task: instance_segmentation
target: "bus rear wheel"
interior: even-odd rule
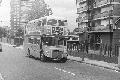
[[[46,60],[46,56],[44,54],[42,50],[40,53],[40,61],[45,62]]]
[[[60,61],[64,63],[67,61],[67,58],[62,58]]]

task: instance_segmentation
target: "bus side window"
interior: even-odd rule
[[[33,43],[33,39],[29,38],[28,39],[28,43]]]
[[[34,44],[38,43],[37,42],[37,39],[35,37],[33,43]]]

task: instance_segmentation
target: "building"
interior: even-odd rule
[[[23,27],[24,23],[25,22],[26,22],[27,15],[26,12],[28,9],[29,11],[32,5],[32,2],[35,0],[11,0],[10,6],[11,4],[11,8],[10,15],[11,13],[11,18],[10,23],[11,21],[11,26],[12,30],[16,30],[21,27]]]
[[[10,19],[11,26],[10,24],[11,28],[11,32],[12,30],[14,37],[15,35],[14,40],[14,44],[17,45],[22,44],[23,43],[23,39],[20,35],[19,38],[16,34],[16,32],[17,32],[19,28],[24,29],[25,24],[26,26],[27,18],[27,13],[25,13],[29,10],[30,10],[31,7],[34,0],[11,0],[11,4],[10,2],[11,8],[11,12],[10,10],[11,17],[11,21]]]
[[[117,28],[116,29],[115,22],[120,16],[120,0],[76,0],[77,10],[78,17],[76,21],[77,21],[78,25],[78,27],[85,33],[80,33],[81,36],[81,34],[86,35],[84,34],[88,33],[86,37],[84,38],[87,39],[89,44],[88,51],[90,53],[94,53],[98,56],[101,57],[101,56],[105,58],[105,57],[110,58],[110,61],[108,58],[108,61],[106,60],[108,62],[111,62],[118,63],[118,62],[117,58],[119,53],[116,50],[116,43],[114,42],[116,38],[115,38],[114,34],[116,34],[115,32]]]
[[[20,0],[11,0],[10,7],[11,5],[11,12],[10,10],[11,17],[11,21],[10,19],[11,24],[10,22],[11,26],[11,29],[17,30],[20,26]]]

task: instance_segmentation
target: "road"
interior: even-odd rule
[[[30,58],[26,57],[22,49],[11,47],[13,46],[3,45],[3,52],[0,52],[0,80],[120,80],[120,73],[110,70],[102,68],[95,66],[91,66],[91,65],[78,62],[69,60],[65,63],[59,63],[55,61],[42,62],[33,58]]]

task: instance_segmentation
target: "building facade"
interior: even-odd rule
[[[10,10],[11,17],[11,21],[10,19],[11,25],[11,29],[17,30],[15,29],[19,28],[20,24],[20,0],[11,0],[10,7],[11,5],[11,12]]]
[[[107,57],[108,58],[110,58],[105,61],[110,62],[118,63],[118,57],[119,53],[117,52],[116,51],[116,44],[114,43],[115,39],[114,36],[116,28],[117,29],[115,25],[115,21],[120,17],[119,11],[120,13],[120,0],[76,0],[77,10],[78,17],[76,21],[77,21],[78,25],[79,28],[83,30],[83,32],[88,33],[87,38],[84,38],[88,40],[88,52],[96,55],[96,57],[98,56],[103,58],[100,59],[103,59]]]
[[[10,23],[11,21],[11,26],[12,30],[16,30],[21,27],[23,27],[24,23],[25,21],[26,23],[26,20],[27,16],[26,11],[30,10],[31,7],[34,0],[11,0],[10,6],[11,4],[11,8],[10,15],[11,13],[11,18]]]

